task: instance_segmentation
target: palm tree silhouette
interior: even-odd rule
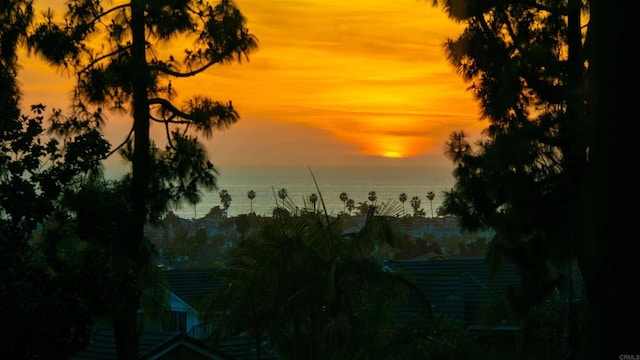
[[[435,195],[433,191],[429,191],[427,195],[427,199],[430,201],[431,213],[432,216],[430,217],[433,217],[433,207],[432,203],[434,198],[435,198]]]
[[[284,208],[284,202],[285,200],[288,196],[288,192],[286,188],[281,188],[278,192],[278,197],[282,200],[282,204]]]
[[[421,199],[417,196],[413,196],[411,199],[411,205],[414,211],[414,216],[416,217],[422,215],[423,213],[422,209],[420,208],[421,204]]]
[[[309,196],[309,200],[312,204],[314,213],[316,210],[316,204],[318,200],[318,195],[314,193],[313,193]]]
[[[408,198],[407,194],[403,192],[399,194],[399,200],[402,204],[403,208],[403,216],[405,213],[405,202],[406,202]]]
[[[351,198],[346,201],[346,207],[348,211],[348,212],[350,216],[352,212],[355,207],[355,201]]]
[[[230,206],[232,200],[231,196],[226,189],[224,189],[219,192],[220,199],[223,206],[225,213],[225,217]]]
[[[255,191],[251,190],[247,193],[247,197],[249,198],[250,202],[250,213],[253,213],[253,209],[252,204],[253,200],[256,196],[256,195]]]
[[[375,204],[375,202],[377,199],[377,195],[376,191],[370,191],[368,194],[368,200],[371,201],[371,205],[370,210],[372,214],[375,214],[377,212],[377,208]]]
[[[343,203],[343,211],[346,211],[346,203],[348,199],[348,196],[346,192],[343,192],[339,194],[340,201],[341,200]]]

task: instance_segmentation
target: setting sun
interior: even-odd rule
[[[389,158],[401,158],[402,156],[401,154],[395,151],[386,151],[383,156]]]

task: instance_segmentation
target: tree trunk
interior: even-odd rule
[[[133,0],[132,5],[131,23],[132,39],[132,69],[130,74],[132,78],[134,135],[134,146],[132,164],[132,190],[130,198],[133,206],[132,217],[130,221],[130,236],[121,243],[125,263],[128,271],[120,273],[121,290],[113,318],[117,355],[118,360],[138,360],[138,336],[137,313],[139,307],[141,280],[147,257],[143,252],[144,234],[144,227],[146,216],[147,185],[149,181],[150,158],[149,121],[149,112],[147,88],[147,67],[145,54],[146,42],[145,37],[144,0]]]
[[[589,117],[591,132],[591,146],[589,150],[592,203],[595,205],[590,213],[590,227],[580,260],[586,287],[587,305],[586,357],[590,359],[620,359],[624,355],[638,356],[640,349],[638,338],[638,327],[640,323],[640,308],[634,289],[637,285],[637,253],[630,251],[631,241],[637,241],[631,234],[635,232],[633,224],[637,222],[637,213],[630,209],[637,205],[626,201],[638,198],[632,195],[638,188],[631,171],[637,157],[637,144],[628,133],[631,129],[630,120],[636,120],[638,95],[637,64],[636,32],[632,28],[637,26],[627,3],[592,0],[587,49],[590,55],[588,75]]]
[[[139,297],[137,291],[125,290],[120,292],[114,311],[112,318],[113,319],[114,335],[116,343],[117,360],[139,360],[138,345],[137,311],[139,306]],[[126,289],[128,285],[121,283],[122,288]]]
[[[567,213],[577,216],[568,226],[571,230],[565,234],[567,243],[577,244],[585,238],[587,230],[585,224],[589,222],[588,206],[593,204],[588,183],[588,163],[586,152],[588,142],[587,133],[587,114],[584,104],[584,93],[586,84],[582,34],[582,14],[583,7],[582,0],[569,0],[567,22],[568,27],[567,40],[568,51],[566,96],[567,100],[566,116],[567,120],[565,132],[567,143],[564,154],[564,170],[568,181],[566,185],[567,193],[570,194]],[[569,352],[566,359],[576,359],[583,348],[578,331],[577,316],[573,316],[573,298],[570,293],[573,285],[569,284],[568,288],[566,309],[567,323],[567,345]],[[566,277],[571,280],[571,264]],[[570,254],[569,257],[572,263],[575,254]]]

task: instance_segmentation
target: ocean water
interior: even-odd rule
[[[227,190],[231,197],[231,204],[228,210],[228,216],[235,216],[253,211],[258,215],[271,216],[276,205],[278,189],[286,189],[290,200],[299,208],[303,208],[306,202],[309,207],[308,196],[314,193],[322,196],[329,214],[336,214],[343,210],[344,205],[339,196],[343,191],[357,204],[368,201],[369,191],[375,191],[377,195],[377,202],[398,201],[399,193],[406,193],[408,198],[404,205],[405,211],[412,212],[410,201],[413,196],[418,196],[421,200],[421,205],[427,216],[431,216],[431,204],[434,216],[443,199],[443,192],[451,189],[454,184],[452,168],[448,167],[356,166],[352,167],[340,166],[320,166],[316,167],[298,166],[260,166],[228,165],[219,167],[218,190],[202,194],[202,201],[194,206],[188,204],[172,211],[180,217],[187,219],[203,218],[214,206],[222,206],[218,191]],[[434,191],[435,197],[431,203],[426,197],[429,191]],[[255,198],[251,202],[247,195],[252,190],[256,193]],[[315,207],[321,208],[320,200]],[[313,177],[317,180],[317,189]]]

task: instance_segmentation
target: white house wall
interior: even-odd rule
[[[179,297],[173,293],[170,293],[170,311],[186,311],[187,315],[186,332],[190,334],[192,329],[200,324],[200,322],[197,311],[191,306]]]

